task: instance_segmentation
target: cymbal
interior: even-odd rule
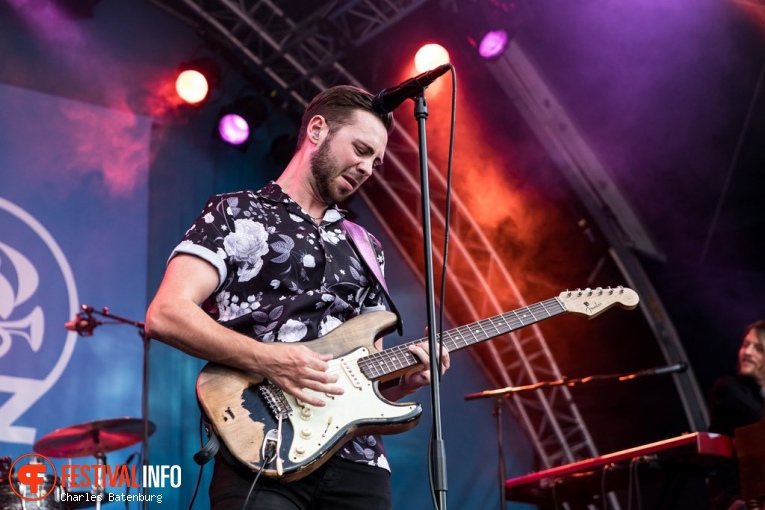
[[[69,458],[73,457],[94,456],[108,452],[118,450],[142,441],[143,437],[143,421],[140,419],[124,417],[111,419],[97,420],[55,430],[38,440],[33,446],[34,452],[50,457]],[[148,421],[148,434],[152,435],[156,428],[154,424]]]

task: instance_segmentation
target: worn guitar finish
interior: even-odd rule
[[[376,383],[397,377],[421,362],[408,350],[409,346],[423,342],[425,338],[379,351],[374,346],[374,340],[395,330],[396,317],[392,312],[380,311],[354,317],[323,337],[306,343],[314,352],[334,354],[329,370],[339,374],[338,384],[346,391],[340,396],[320,395],[328,404],[323,407],[310,406],[283,392],[262,377],[212,363],[205,365],[197,380],[198,399],[213,427],[235,458],[256,472],[285,481],[297,480],[316,469],[353,436],[364,434],[392,434],[412,429],[419,420],[423,408],[417,403],[393,404],[380,395]],[[453,352],[563,313],[572,313],[594,317],[616,304],[630,310],[638,304],[638,295],[629,288],[568,290],[554,298],[447,331],[442,334],[444,347]],[[268,435],[269,444],[277,446],[278,457],[273,467],[260,467],[264,457],[263,446]]]

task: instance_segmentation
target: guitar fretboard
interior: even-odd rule
[[[450,353],[533,324],[545,319],[564,313],[566,309],[558,298],[552,298],[544,301],[453,329],[447,331],[442,334],[443,344]],[[363,374],[370,380],[376,380],[394,372],[414,366],[420,362],[409,350],[409,346],[425,342],[428,338],[423,338],[418,340],[399,345],[359,359],[358,364]]]

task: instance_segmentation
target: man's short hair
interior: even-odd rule
[[[355,112],[359,110],[371,112],[380,119],[388,133],[392,130],[393,122],[393,117],[391,113],[381,114],[372,109],[372,100],[374,96],[370,93],[357,87],[346,85],[339,85],[325,90],[314,97],[304,112],[302,119],[296,147],[299,149],[303,145],[306,135],[307,123],[316,115],[322,115],[330,126],[330,133],[334,133],[341,127],[350,123]]]

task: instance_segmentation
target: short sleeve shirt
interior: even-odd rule
[[[221,324],[262,342],[295,342],[312,340],[325,335],[352,317],[368,311],[384,309],[382,288],[368,272],[347,239],[343,223],[345,212],[335,207],[327,209],[320,226],[273,181],[258,191],[242,191],[212,196],[171,256],[182,253],[200,257],[214,266],[219,274],[219,286],[205,304],[207,311]],[[389,469],[383,445],[378,436],[358,436],[344,445],[337,454],[344,458]],[[384,268],[384,256],[379,241],[370,236],[380,267]]]

